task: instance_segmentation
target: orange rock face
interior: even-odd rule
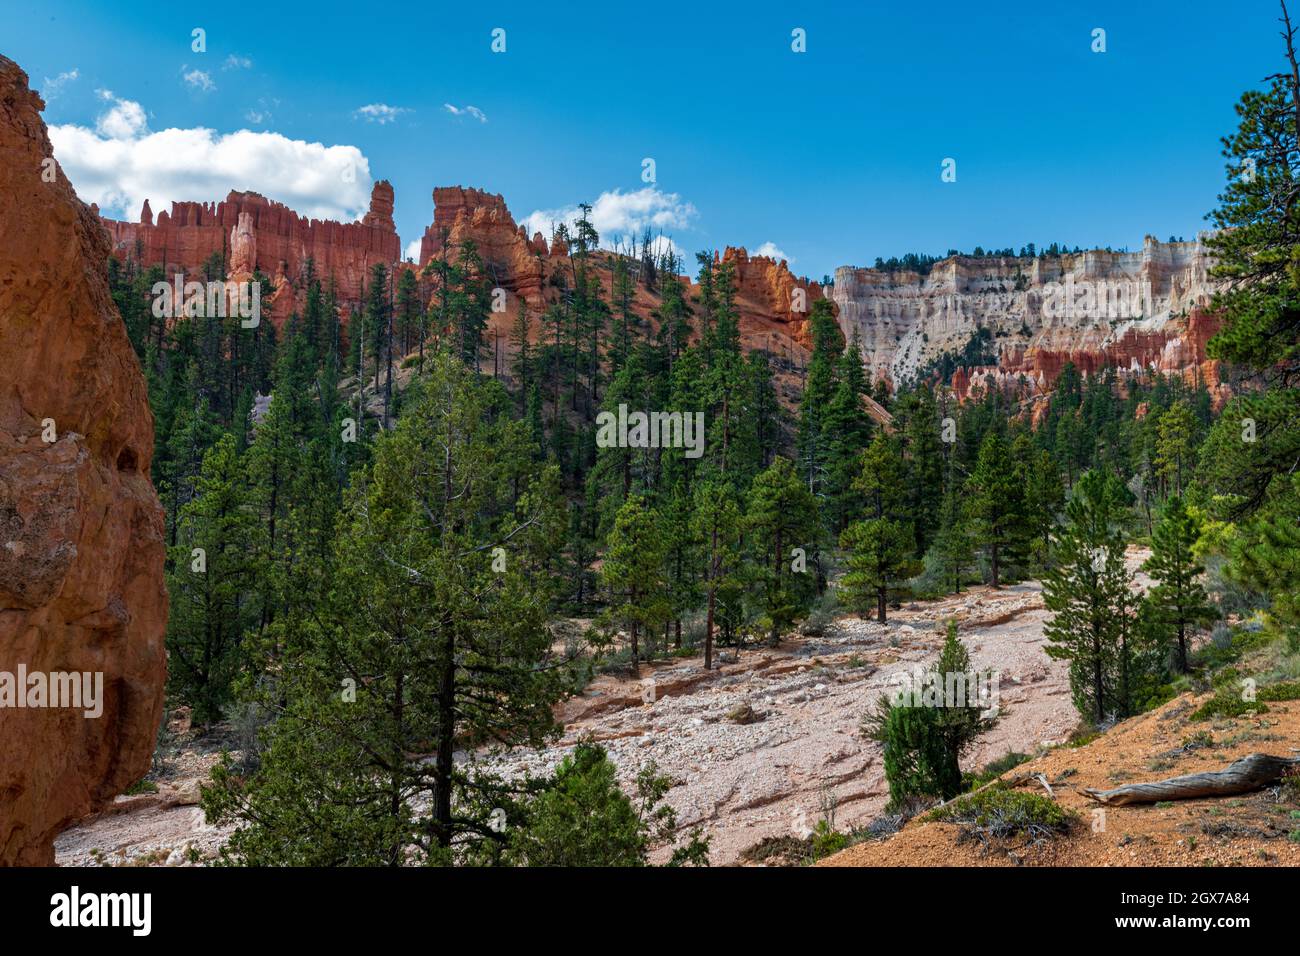
[[[825,297],[820,284],[805,277],[796,277],[789,269],[785,259],[778,262],[766,256],[749,256],[744,248],[727,247],[720,258],[723,263],[731,263],[735,270],[738,296],[760,312],[766,312],[777,321],[788,324],[790,337],[806,347],[812,345],[806,320],[814,302]]]
[[[544,308],[545,257],[565,255],[565,250],[547,247],[545,239],[538,233],[530,240],[524,228],[516,223],[509,211],[502,196],[478,189],[455,186],[434,188],[434,220],[422,237],[419,263],[422,267],[446,254],[454,259],[461,244],[467,240],[473,241],[488,271],[506,290],[524,298],[531,310]]]
[[[103,219],[112,238],[113,250],[119,257],[136,256],[145,265],[159,264],[188,273],[197,272],[212,254],[225,254],[230,273],[258,270],[267,276],[284,275],[293,287],[292,294],[277,288],[277,305],[269,317],[280,327],[297,304],[308,257],[313,259],[317,275],[336,277],[340,303],[359,303],[372,266],[378,262],[390,267],[401,258],[401,244],[392,219],[394,193],[390,183],[381,180],[374,185],[369,210],[360,222],[348,223],[306,219],[284,205],[252,192],[230,192],[223,203],[174,202],[171,212],[159,212],[156,219],[146,201],[139,224]]]
[[[44,106],[17,65],[0,55],[0,592],[0,864],[53,864],[53,838],[65,825],[99,808],[148,771],[163,704],[167,599],[163,578],[163,513],[149,479],[154,426],[144,380],[107,287],[108,234],[57,167],[43,165],[53,154],[40,113]],[[32,704],[32,675],[90,675],[90,690],[99,676],[98,715],[88,716],[85,698],[81,707],[16,706],[17,691]]]

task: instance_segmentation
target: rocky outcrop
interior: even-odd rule
[[[297,304],[308,258],[313,259],[317,275],[335,277],[341,304],[359,304],[371,269],[378,262],[390,267],[401,259],[401,244],[393,222],[394,191],[387,181],[374,184],[368,213],[359,222],[345,223],[304,218],[282,203],[272,201],[257,193],[231,191],[222,203],[179,202],[155,217],[146,200],[138,223],[103,220],[111,236],[115,255],[135,257],[147,266],[156,264],[188,273],[197,272],[213,254],[224,255],[230,272],[258,270],[268,277],[283,275],[294,289],[291,295],[278,288],[276,302],[285,306],[271,311],[271,319],[280,327]],[[244,251],[235,249],[238,240]]]
[[[163,514],[149,478],[154,427],[144,379],[107,286],[108,234],[56,165],[40,112],[44,106],[17,65],[0,55],[0,387],[0,864],[52,864],[52,839],[66,824],[96,810],[148,771],[163,704],[167,597],[163,581]],[[49,683],[42,699],[35,691],[55,674],[90,675],[80,706],[49,706],[71,701],[71,682]]]
[[[796,277],[789,269],[785,260],[777,261],[765,256],[749,256],[744,248],[726,247],[719,261],[731,264],[735,271],[738,296],[756,313],[787,325],[790,337],[806,346],[811,344],[807,323],[808,315],[814,302],[825,297],[820,284],[803,277]]]
[[[540,232],[529,238],[524,227],[516,224],[501,195],[488,193],[479,189],[455,186],[434,188],[434,219],[421,238],[420,267],[446,255],[454,259],[462,243],[468,240],[474,243],[488,273],[503,288],[525,299],[530,309],[544,309],[545,258],[567,255],[567,250],[554,245],[549,248]]]
[[[961,398],[977,387],[1049,392],[1067,361],[1089,375],[1111,366],[1123,377],[1161,371],[1208,384],[1218,401],[1226,396],[1217,364],[1207,359],[1206,344],[1218,325],[1207,309],[1214,288],[1206,275],[1211,262],[1203,241],[1163,243],[1147,236],[1140,252],[1093,251],[1057,257],[1015,258],[952,257],[935,264],[928,276],[841,266],[831,292],[846,336],[857,334],[871,373],[895,383],[908,378],[945,353],[960,353],[982,328],[996,361],[958,370],[951,384]]]

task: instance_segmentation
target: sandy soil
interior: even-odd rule
[[[987,848],[961,839],[957,825],[915,819],[893,837],[857,845],[821,862],[831,866],[989,866],[1006,865],[1099,866],[1300,865],[1300,816],[1300,803],[1289,801],[1278,787],[1233,797],[1102,808],[1082,792],[1086,788],[1110,789],[1123,785],[1218,769],[1253,751],[1293,757],[1300,744],[1300,702],[1268,703],[1268,712],[1255,717],[1192,722],[1187,718],[1207,696],[1184,695],[1157,709],[1125,721],[1083,748],[1060,748],[1003,774],[1004,781],[1039,773],[1046,777],[1058,802],[1079,815],[1069,834],[1034,848],[1018,844]],[[1018,786],[1043,793],[1041,784],[1030,778]],[[1192,739],[1207,731],[1213,742],[1205,745]]]

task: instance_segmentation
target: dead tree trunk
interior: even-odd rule
[[[1132,784],[1105,791],[1087,789],[1082,792],[1091,798],[1106,805],[1123,805],[1233,795],[1257,790],[1277,782],[1291,769],[1300,767],[1300,757],[1291,758],[1255,753],[1238,759],[1222,770],[1205,772],[1177,777],[1155,782]]]

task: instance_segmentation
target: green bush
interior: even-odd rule
[[[971,774],[964,780],[963,789],[969,791],[984,785],[1001,776],[1008,771],[1032,759],[1031,755],[1019,752],[1009,751],[1008,753],[988,764],[976,774]]]
[[[1300,699],[1300,681],[1274,684],[1258,691],[1257,696],[1258,701],[1271,701],[1275,702],[1288,701]]]
[[[1201,721],[1216,718],[1231,718],[1264,713],[1268,708],[1260,701],[1244,701],[1239,689],[1228,687],[1221,689],[1210,699],[1190,715],[1189,720]]]
[[[959,797],[950,803],[931,812],[929,818],[937,821],[958,824],[963,827],[963,835],[985,842],[1023,835],[1036,841],[1068,832],[1075,819],[1074,814],[1053,800],[1040,794],[1017,790],[996,784],[984,790]]]

